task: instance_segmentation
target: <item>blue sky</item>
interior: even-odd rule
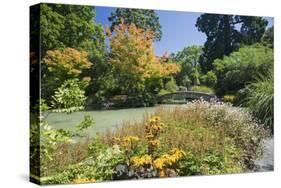
[[[198,31],[195,25],[197,19],[202,13],[185,12],[175,11],[155,11],[159,17],[160,23],[162,27],[162,37],[161,41],[154,43],[156,55],[162,56],[166,51],[169,53],[176,52],[182,49],[187,46],[194,45],[203,45],[206,39],[205,34]],[[104,26],[110,26],[111,22],[108,21],[108,16],[109,18],[111,12],[117,8],[105,7],[96,7],[96,22],[100,23]],[[273,18],[266,17],[269,23],[268,26],[273,26]]]

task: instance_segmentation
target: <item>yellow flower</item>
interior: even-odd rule
[[[160,121],[160,117],[158,116],[154,116],[150,118],[150,123],[152,124],[158,122],[156,121]]]
[[[162,171],[164,164],[164,160],[161,158],[157,158],[159,159],[154,160],[153,165],[156,169],[161,169]]]
[[[139,157],[138,156],[134,157],[131,158],[131,161],[135,167],[139,167],[141,166],[148,165],[152,164],[152,160],[151,156],[146,154],[146,155]]]
[[[73,182],[73,183],[77,184],[84,183],[92,183],[97,181],[95,179],[81,178],[76,178],[78,179],[74,179]]]
[[[154,125],[152,124],[156,123],[155,119],[150,119],[150,125]]]
[[[153,164],[155,168],[162,170],[165,167],[173,165],[175,163],[185,155],[184,151],[180,150],[176,148],[172,149],[168,154],[165,154],[161,156],[155,160],[154,160]]]
[[[154,135],[150,132],[146,134],[146,138],[149,139],[154,137]]]
[[[186,155],[184,151],[176,148],[174,148],[169,152],[178,160],[181,158]]]
[[[135,136],[127,136],[123,138],[122,141],[121,145],[124,147],[126,147],[133,143],[134,142],[135,142],[139,141],[139,137]],[[121,139],[118,138],[115,138],[117,141]]]
[[[159,177],[165,177],[165,175],[166,175],[164,170],[161,170],[159,173]]]
[[[124,138],[123,141],[128,142],[135,142],[139,141],[139,138],[136,136],[128,136]]]
[[[158,125],[152,125],[152,129],[156,130],[157,131],[161,130],[162,128],[162,126]]]
[[[158,146],[160,143],[160,141],[156,139],[156,140],[147,141],[152,145],[155,146]]]
[[[154,120],[156,121],[160,121],[160,117],[158,116],[154,116]]]

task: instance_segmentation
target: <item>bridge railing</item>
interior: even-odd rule
[[[193,91],[181,91],[177,92],[174,92],[162,95],[156,98],[158,103],[161,102],[166,99],[170,99],[179,98],[179,97],[187,100],[197,100],[202,98],[203,99],[207,101],[211,101],[209,100],[216,98],[216,95],[208,93]]]

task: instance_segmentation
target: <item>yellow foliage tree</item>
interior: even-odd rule
[[[158,57],[155,55],[153,46],[154,34],[151,30],[145,30],[138,28],[133,24],[130,25],[120,24],[114,27],[113,34],[108,27],[106,30],[107,34],[110,40],[111,55],[108,62],[112,66],[118,80],[123,85],[122,90],[123,92],[127,92],[126,94],[134,93],[138,93],[144,91],[145,87],[145,83],[150,79],[160,78],[160,79],[174,74],[180,70],[180,66],[176,64],[169,61],[164,61],[167,59]]]
[[[42,96],[46,99],[50,99],[53,94],[54,90],[60,86],[65,80],[79,78],[83,70],[89,69],[93,65],[88,59],[88,53],[83,51],[79,51],[75,49],[71,48],[66,48],[61,50],[53,50],[47,51],[46,55],[42,61],[42,66],[45,73],[42,77]],[[88,83],[91,78],[86,77],[82,79]]]
[[[73,78],[77,77],[81,74],[83,69],[89,69],[92,65],[92,64],[88,59],[88,53],[83,51],[81,52],[75,49],[71,48],[66,48],[62,50],[57,50],[47,51],[47,53],[44,59],[43,58],[43,63],[47,65],[48,71],[54,74],[54,76],[58,77],[59,79],[61,76],[68,77],[73,77]]]

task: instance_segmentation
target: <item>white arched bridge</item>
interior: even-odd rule
[[[208,101],[210,101],[212,99],[216,99],[216,95],[208,93],[193,91],[177,91],[179,92],[168,93],[157,97],[157,103],[161,103],[163,100],[172,99],[185,99],[187,101],[197,100],[202,99]]]

